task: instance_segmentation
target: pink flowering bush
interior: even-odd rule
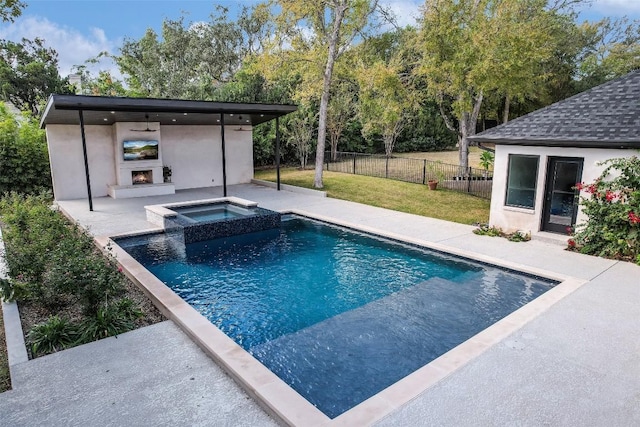
[[[577,250],[583,253],[617,259],[630,260],[640,264],[640,159],[636,156],[629,158],[612,159],[601,163],[607,167],[594,182],[589,184],[579,183],[575,187],[581,191],[580,202],[584,214],[588,217],[588,221],[577,226],[574,237],[569,240],[569,249]]]

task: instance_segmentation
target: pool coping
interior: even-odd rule
[[[337,417],[331,419],[310,403],[210,322],[134,259],[111,239],[163,231],[157,228],[111,236],[96,237],[96,241],[101,248],[108,248],[122,267],[125,274],[141,288],[166,317],[172,320],[270,414],[287,425],[302,426],[331,426],[370,425],[390,414],[459,369],[508,336],[515,332],[588,281],[491,257],[486,255],[425,241],[300,210],[291,209],[280,212],[294,214],[437,251],[560,282],[556,286],[426,365]]]

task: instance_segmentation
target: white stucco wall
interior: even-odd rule
[[[81,134],[79,125],[47,125],[46,130],[53,184],[54,196],[57,200],[64,200],[86,198],[87,192]],[[112,126],[92,126],[85,127],[92,197],[101,197],[107,195],[108,186],[116,183],[114,156],[112,144]]]
[[[225,128],[227,175],[227,184],[247,183],[251,181],[254,172],[253,155],[252,127],[244,125],[240,131],[237,126],[232,126]]]
[[[153,133],[129,132],[131,128],[140,127],[140,123],[117,123],[112,126],[85,126],[92,192],[93,197],[107,196],[109,185],[130,185],[131,170],[153,169],[154,183],[162,182],[162,164],[172,167],[172,180],[177,190],[222,185],[222,155],[220,126],[162,126],[153,122],[148,125],[158,131]],[[87,195],[80,129],[79,125],[47,125],[46,130],[50,156],[55,198],[59,200],[86,198]],[[253,177],[253,162],[252,131],[235,131],[233,126],[227,126],[225,130],[227,174],[227,185],[250,182]],[[159,141],[159,160],[123,162],[122,139],[155,139]]]
[[[214,186],[219,186],[223,185],[222,162],[221,131],[220,126],[162,126],[163,150],[163,162],[172,168],[172,182],[176,185],[176,190]],[[234,131],[232,126],[227,126],[225,130],[225,141],[227,173],[227,185],[247,183],[253,178],[253,158],[252,131]]]
[[[639,153],[635,150],[613,149],[595,149],[523,146],[496,145],[495,152],[494,173],[490,214],[490,225],[501,228],[509,232],[520,230],[536,232],[541,230],[548,157],[573,157],[584,158],[582,177],[582,182],[589,183],[599,176],[604,168],[596,163],[612,158],[630,157]],[[534,210],[505,206],[509,154],[534,155],[539,156],[539,162]],[[583,222],[586,218],[579,209],[577,217],[577,224]]]

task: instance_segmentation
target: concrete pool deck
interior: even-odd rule
[[[473,235],[473,227],[327,198],[270,189],[254,185],[231,186],[229,194],[258,202],[261,207],[277,210],[302,210],[318,215],[452,248],[490,256],[527,267],[583,279],[588,282],[433,386],[377,423],[381,425],[640,425],[640,266],[567,252],[560,246],[543,242],[513,243],[503,239]],[[97,424],[110,425],[134,424],[141,425],[269,425],[275,423],[257,405],[171,322],[164,323],[17,365],[19,373],[12,391],[0,395],[0,414],[13,425]],[[117,200],[102,198],[94,200],[95,213],[89,212],[86,200],[60,202],[61,207],[98,237],[153,228],[145,219],[144,205],[210,198],[223,196],[220,188],[181,191],[172,196]],[[179,361],[182,353],[197,370],[203,383],[194,382]],[[108,375],[117,372],[115,383]]]

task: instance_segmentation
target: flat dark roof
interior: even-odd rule
[[[40,123],[42,128],[49,124],[79,124],[78,110],[83,111],[85,125],[110,125],[116,122],[145,122],[147,114],[150,122],[158,122],[162,125],[217,125],[223,113],[225,124],[234,125],[256,125],[285,115],[297,110],[297,106],[284,104],[235,103],[204,101],[146,98],[111,97],[78,95],[54,95],[50,96]]]

